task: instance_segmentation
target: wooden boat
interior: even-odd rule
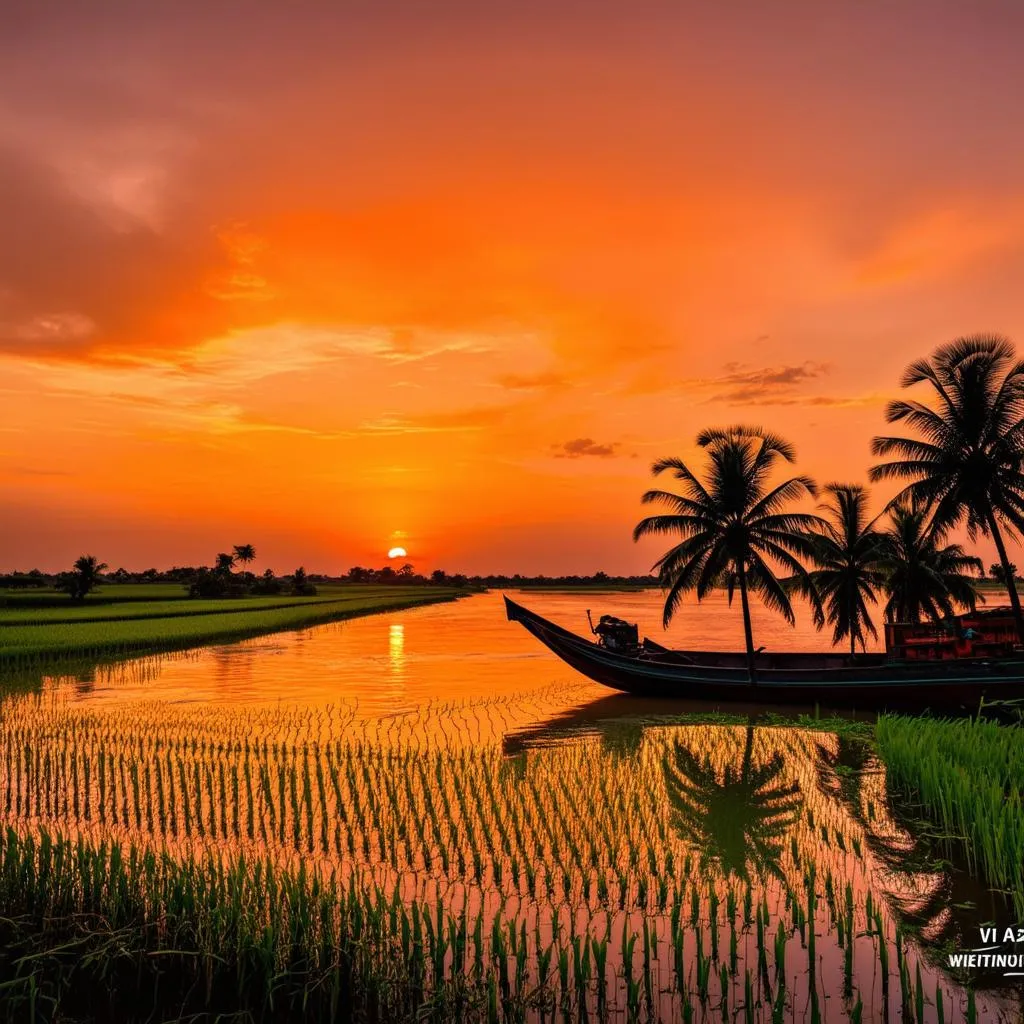
[[[925,661],[891,660],[887,654],[864,654],[852,659],[840,653],[758,653],[755,661],[756,683],[751,683],[745,654],[701,651],[672,651],[645,638],[642,643],[622,645],[619,649],[579,636],[505,597],[507,618],[520,624],[567,664],[594,681],[624,692],[642,696],[714,701],[741,701],[758,704],[775,703],[872,708],[895,707],[937,708],[977,707],[980,701],[1024,699],[1024,656]]]

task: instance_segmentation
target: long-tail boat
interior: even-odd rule
[[[839,653],[757,652],[752,679],[746,653],[670,650],[646,638],[640,642],[636,626],[605,615],[593,630],[597,641],[577,635],[505,597],[507,619],[517,622],[567,664],[594,681],[626,693],[664,698],[877,708],[884,707],[955,708],[977,706],[979,702],[1024,699],[1024,655],[1005,635],[1005,609],[970,616],[971,626],[957,620],[942,626],[906,626],[886,631],[888,651],[850,656]],[[984,633],[986,616],[993,625],[989,633]]]

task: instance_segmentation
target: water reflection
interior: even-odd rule
[[[878,988],[879,951],[899,926],[914,937],[929,994],[939,985],[962,1010],[963,995],[941,967],[938,950],[949,939],[971,945],[979,923],[1005,920],[1005,901],[978,885],[966,866],[932,860],[920,827],[888,799],[884,768],[851,738],[821,729],[723,724],[700,702],[660,702],[617,695],[579,678],[503,617],[498,594],[472,600],[201,650],[47,675],[45,696],[6,698],[0,718],[0,822],[83,833],[182,853],[254,856],[326,873],[363,872],[388,890],[486,916],[485,935],[494,920],[517,921],[549,943],[555,921],[561,934],[600,937],[649,926],[657,943],[679,942],[681,962],[692,966],[719,926],[742,936],[726,984],[733,1009],[742,1001],[746,969],[759,987],[766,974],[753,943],[752,904],[762,931],[796,962],[807,962],[809,936],[817,933],[823,991],[840,992],[847,969],[865,1003],[864,1020],[899,1019],[899,975],[884,992]],[[688,634],[668,641],[698,645],[703,631],[724,645],[735,624],[709,605],[682,616]],[[650,990],[664,1020],[682,1019],[672,953],[659,961]],[[594,595],[537,595],[526,602],[571,626]],[[660,616],[660,595],[609,595],[608,608],[642,621]],[[770,645],[814,646],[822,641],[778,633]],[[808,923],[808,886],[826,909]],[[806,989],[786,1010],[787,1021],[807,1007]],[[998,1020],[1005,1006],[979,1007],[979,1020]],[[855,955],[847,956],[848,914],[854,917]],[[702,721],[680,723],[679,714],[703,713]],[[691,928],[682,939],[676,929],[693,914]],[[608,998],[623,1006],[623,989]],[[621,960],[610,974],[625,977]]]
[[[582,678],[505,617],[501,593],[480,594],[458,602],[396,612],[201,649],[182,655],[126,659],[124,672],[102,666],[80,692],[82,700],[107,701],[148,699],[274,705],[283,698],[313,706],[350,698],[372,713],[401,712],[430,702],[509,696],[552,685],[581,687],[576,704],[606,696],[607,690]],[[662,600],[658,591],[596,595],[549,592],[515,595],[531,607],[565,625],[586,632],[586,608],[595,604],[639,623],[643,632],[671,646],[734,649],[743,636],[735,608],[729,609],[723,592],[701,605],[685,605],[667,635],[660,627]],[[771,650],[820,648],[828,645],[804,615],[795,630],[770,615],[757,621],[759,641]],[[35,682],[52,681],[75,671],[71,667],[35,674]],[[402,680],[402,689],[392,692],[381,686],[383,673]]]
[[[706,754],[698,758],[682,740],[674,740],[663,764],[667,796],[672,810],[672,823],[684,840],[700,852],[701,866],[716,860],[725,873],[749,882],[751,866],[757,872],[782,877],[781,861],[785,839],[798,819],[803,803],[799,782],[780,779],[784,763],[782,753],[776,750],[766,762],[753,764],[754,726],[747,725],[743,754],[739,768],[730,762],[720,774]]]
[[[195,856],[256,857],[313,875],[363,878],[385,891],[462,914],[485,936],[512,928],[530,944],[529,964],[554,943],[570,963],[572,937],[615,938],[608,952],[608,1003],[622,1019],[630,997],[623,978],[638,979],[644,945],[663,951],[642,968],[650,973],[651,1019],[682,1020],[682,994],[699,1000],[689,968],[714,961],[708,1020],[720,999],[738,1007],[749,983],[760,1008],[753,1020],[771,1020],[773,1000],[783,990],[785,1020],[796,1018],[822,993],[856,992],[865,1004],[861,1020],[899,1019],[900,975],[878,988],[878,973],[896,971],[897,925],[910,920],[903,903],[934,885],[936,865],[894,867],[876,851],[872,837],[905,835],[885,794],[884,772],[827,730],[713,722],[683,724],[632,717],[591,720],[590,731],[534,743],[528,736],[510,759],[501,736],[566,704],[558,691],[544,695],[428,706],[412,714],[357,718],[351,706],[316,707],[82,702],[68,692],[10,699],[0,717],[0,821]],[[927,956],[931,940],[923,934],[900,951],[930,999],[938,987],[963,1017],[965,991]],[[995,1000],[979,1007],[979,1020],[1013,1020],[1014,1006]],[[768,956],[785,967],[786,989],[769,988]]]
[[[400,678],[404,677],[406,660],[405,655],[405,641],[404,624],[399,622],[390,624],[388,649],[389,655],[389,669],[392,675]]]

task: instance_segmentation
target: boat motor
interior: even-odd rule
[[[596,627],[592,626],[592,630],[598,637],[598,643],[607,649],[620,652],[635,651],[639,643],[638,626],[611,615],[602,615]]]

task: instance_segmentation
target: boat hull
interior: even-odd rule
[[[1024,699],[1024,659],[931,662],[918,664],[886,662],[881,656],[868,657],[863,664],[842,664],[846,660],[836,655],[790,654],[775,658],[759,657],[756,684],[752,684],[740,658],[711,652],[673,652],[658,648],[649,654],[635,655],[614,652],[556,625],[505,597],[508,620],[518,622],[568,665],[590,679],[622,692],[651,697],[770,704],[793,704],[867,708],[953,708],[976,707],[980,701]]]

